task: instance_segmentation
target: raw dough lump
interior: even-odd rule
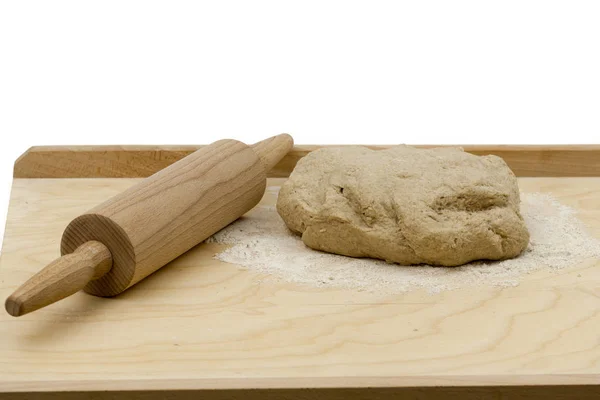
[[[417,149],[407,146],[397,146],[384,150],[370,150],[364,146],[321,148],[301,159],[280,192],[276,208],[290,230],[302,235],[303,243],[314,249],[354,257],[372,257],[404,265],[421,264],[456,266],[475,260],[500,260],[518,256],[528,246],[529,234],[519,210],[520,200],[517,179],[503,160],[495,156],[475,156],[456,148]]]

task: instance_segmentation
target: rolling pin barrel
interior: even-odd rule
[[[6,309],[11,315],[19,316],[53,303],[82,289],[97,296],[113,296],[122,292],[226,226],[251,209],[259,202],[265,192],[267,172],[292,148],[293,140],[289,135],[278,135],[251,146],[235,140],[221,140],[204,147],[110,199],[70,222],[63,234],[61,244],[62,257],[56,260],[29,280],[6,300]]]

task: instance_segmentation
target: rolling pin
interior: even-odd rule
[[[252,208],[262,199],[266,186],[267,172],[281,160],[293,146],[293,138],[285,133],[262,141],[250,146],[235,140],[221,140],[204,147],[72,220],[63,233],[60,248],[61,256],[32,277],[7,298],[5,306],[10,315],[20,316],[46,306],[82,290],[93,295],[107,297],[119,294],[234,221]]]

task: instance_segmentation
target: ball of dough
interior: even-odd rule
[[[476,156],[455,148],[418,149],[407,146],[397,146],[384,150],[373,150],[359,146],[323,148],[312,152],[300,160],[281,190],[278,198],[277,209],[289,229],[301,235],[304,243],[314,249],[348,256],[377,258],[404,265],[421,264],[456,266],[475,260],[500,260],[517,256],[528,246],[529,234],[519,210],[520,201],[517,179],[503,160],[495,156]]]

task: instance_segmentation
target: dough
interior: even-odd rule
[[[358,146],[321,148],[301,159],[280,191],[276,208],[290,230],[302,235],[303,243],[314,249],[348,256],[377,258],[405,265],[426,263],[431,265],[456,266],[475,260],[500,260],[517,256],[528,246],[529,234],[519,210],[520,201],[517,179],[503,160],[495,156],[475,156],[456,148],[417,149],[407,146],[398,146],[378,151]]]

